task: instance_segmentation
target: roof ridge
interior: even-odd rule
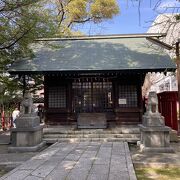
[[[72,40],[85,40],[102,39],[110,39],[127,38],[138,38],[155,37],[162,37],[166,36],[166,33],[141,33],[137,34],[116,34],[104,35],[100,35],[84,36],[79,36],[63,37],[47,38],[41,38],[34,40],[37,41],[55,41]]]

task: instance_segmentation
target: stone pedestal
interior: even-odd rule
[[[139,124],[141,135],[141,137],[139,145],[140,145],[140,150],[143,152],[161,152],[165,153],[170,152],[174,152],[172,148],[170,146],[170,132],[171,128],[167,127],[164,122],[164,118],[158,111],[158,103],[157,96],[155,92],[150,92],[148,99],[148,106],[147,111],[143,116],[142,124],[140,126]]]
[[[143,125],[139,125],[141,134],[140,146],[140,150],[143,152],[164,152],[162,153],[174,152],[172,148],[170,146],[170,128],[166,126],[162,127],[146,127]]]
[[[43,127],[41,126],[40,125],[40,121],[39,117],[33,114],[25,114],[16,119],[16,128],[13,128],[11,131],[11,140],[12,146],[7,149],[11,152],[22,152],[33,151],[37,151],[45,145],[45,142],[42,142],[43,131]]]
[[[100,129],[107,128],[107,121],[105,113],[80,113],[77,120],[78,126],[78,128],[83,129]]]
[[[170,142],[178,142],[178,134],[176,130],[171,129],[170,134]]]

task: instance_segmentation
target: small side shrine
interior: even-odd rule
[[[172,148],[170,146],[170,131],[171,129],[169,127],[165,126],[164,119],[163,115],[162,117],[158,110],[158,100],[156,92],[150,92],[148,98],[148,102],[146,112],[143,116],[142,122],[143,123],[139,125],[141,134],[140,145],[140,150],[143,152],[161,152],[165,153],[170,152],[174,152]]]
[[[16,120],[16,128],[12,128],[11,133],[11,140],[12,146],[8,148],[9,152],[19,152],[36,151],[38,150],[45,145],[45,142],[42,142],[43,128],[40,124],[40,120],[34,110],[33,101],[30,93],[28,92],[27,91],[24,95],[24,97],[21,103],[21,108],[20,115]]]

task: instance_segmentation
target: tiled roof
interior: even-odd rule
[[[73,39],[65,40],[39,41],[32,45],[35,55],[35,57],[31,59],[22,59],[15,63],[10,67],[9,72],[19,73],[26,72],[50,72],[72,71],[111,70],[121,70],[119,71],[128,70],[162,70],[169,69],[171,70],[176,68],[175,65],[167,54],[161,49],[157,46],[150,43],[146,38],[140,37],[119,37],[115,38],[96,39],[91,39],[71,40]]]

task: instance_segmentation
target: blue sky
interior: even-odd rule
[[[178,9],[171,8],[167,10],[167,7],[172,7],[179,6],[180,8],[180,3],[176,0],[139,0],[141,1],[140,10],[140,15],[139,17],[138,8],[138,1],[136,0],[118,0],[118,3],[120,7],[120,14],[115,17],[111,20],[109,20],[98,25],[93,25],[92,23],[82,26],[81,29],[87,34],[118,34],[139,33],[143,33],[147,32],[148,28],[149,28],[153,21],[159,13],[160,13],[166,12],[171,13],[174,9],[176,13],[180,10]],[[154,10],[155,5],[159,6]],[[157,2],[161,2],[161,4],[157,4]]]

